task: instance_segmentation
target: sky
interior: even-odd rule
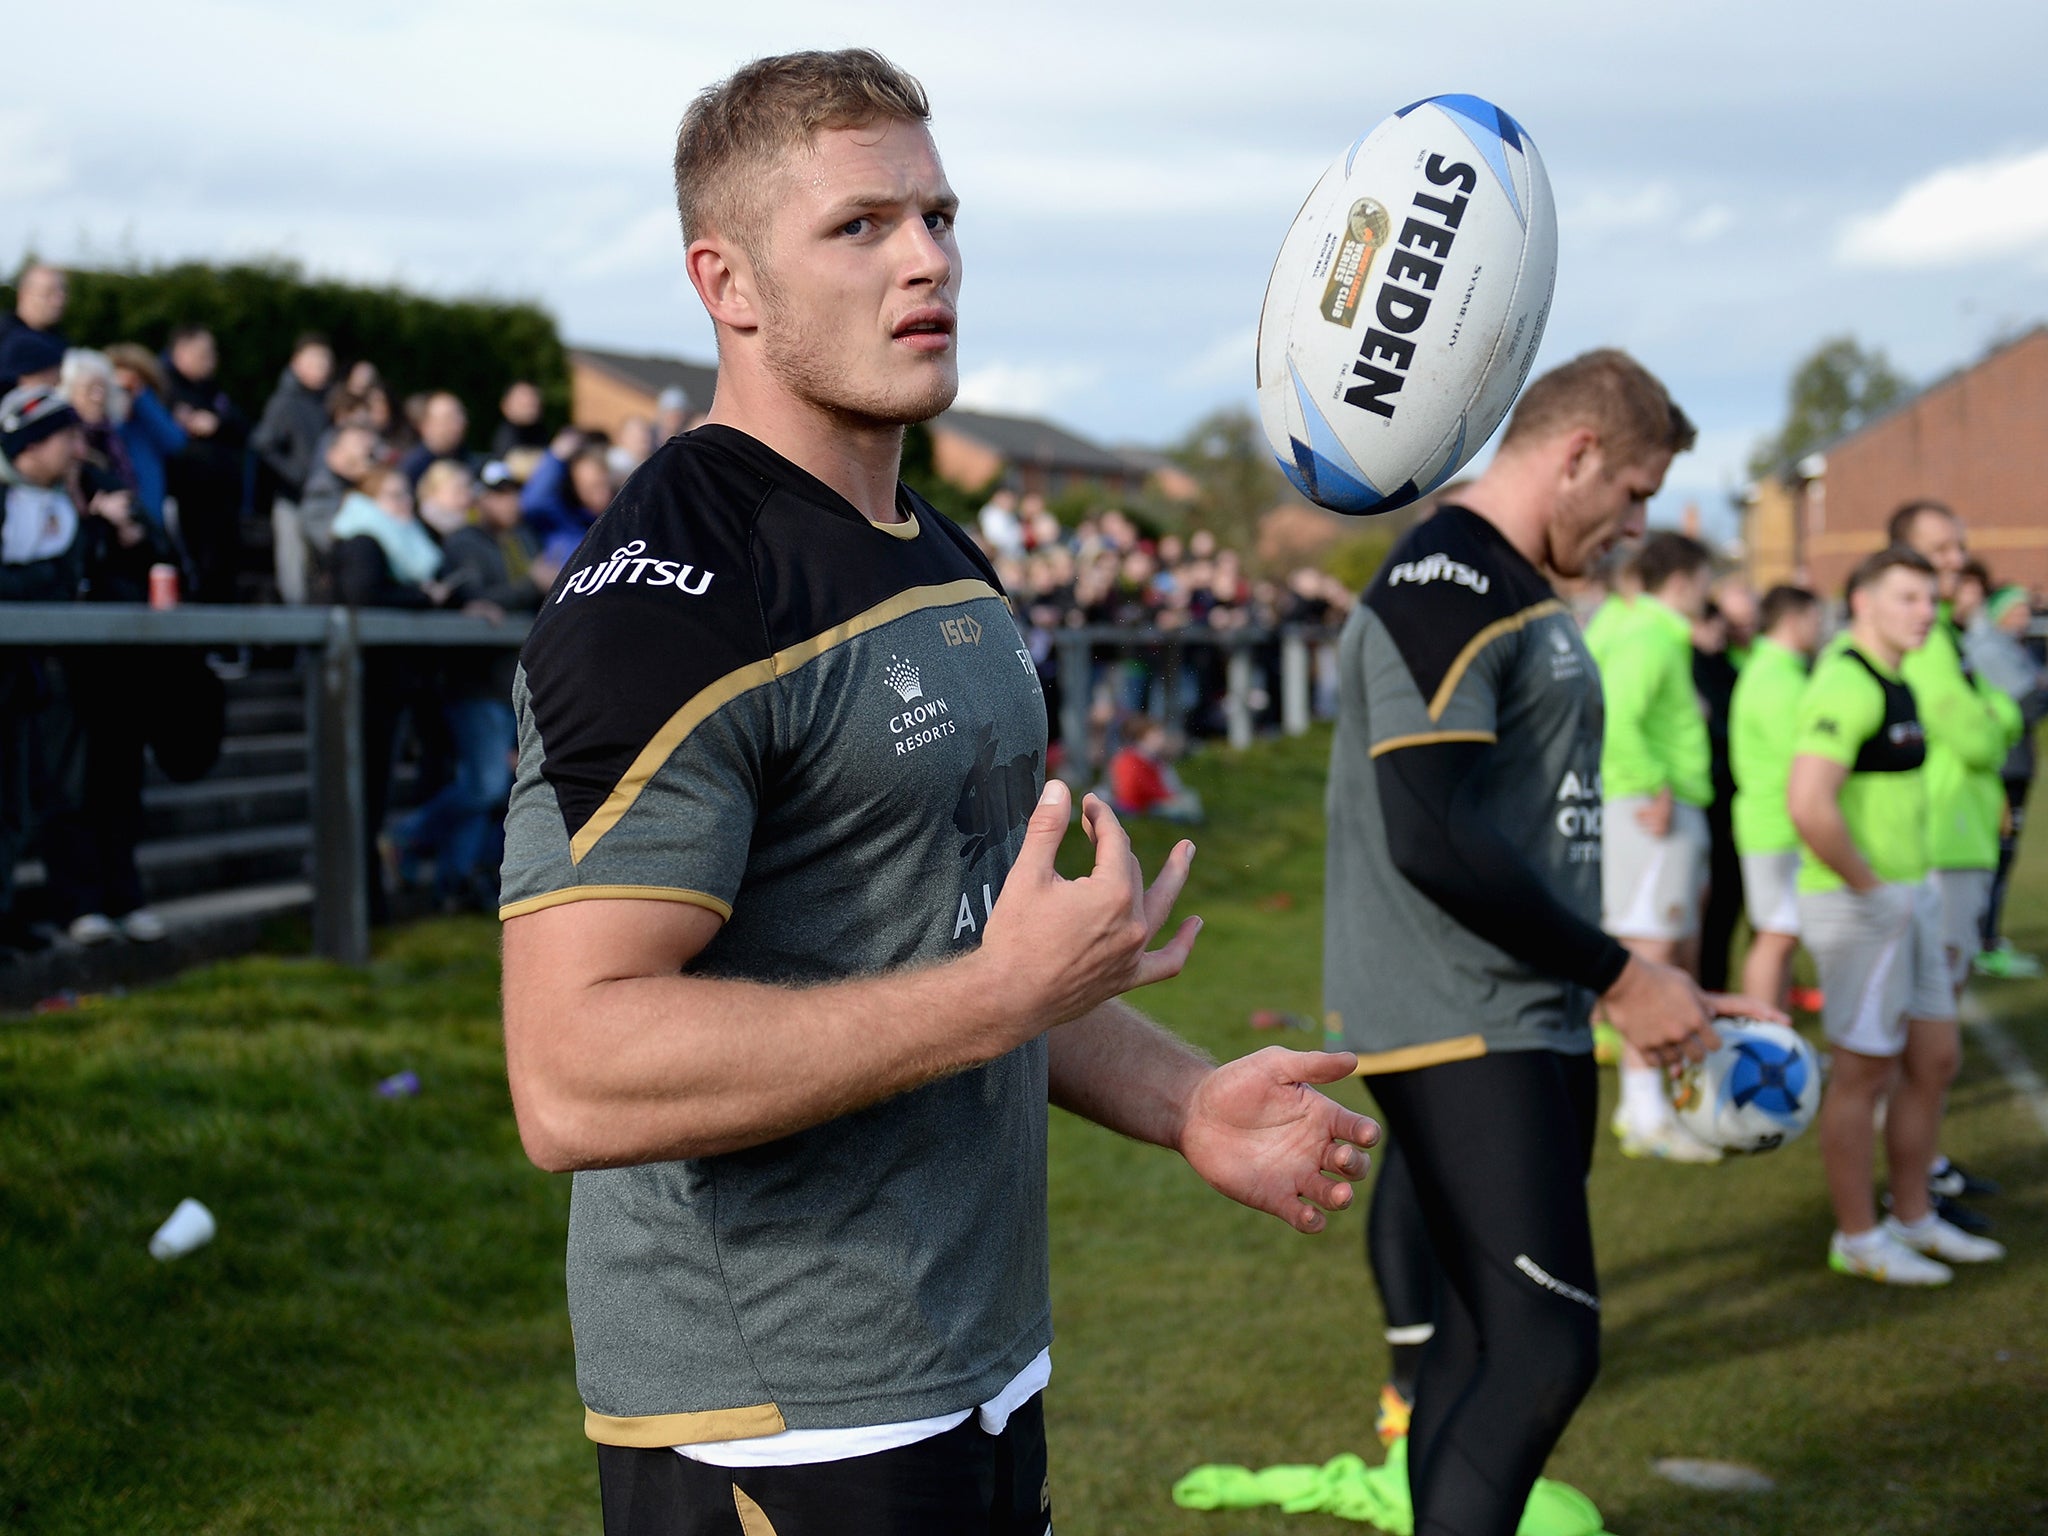
[[[1539,144],[1559,207],[1561,266],[1538,371],[1596,344],[1625,346],[1658,373],[1702,428],[1698,448],[1676,462],[1651,519],[1669,523],[1692,501],[1724,535],[1749,449],[1780,421],[1789,371],[1824,338],[1850,333],[1926,383],[2048,316],[2048,115],[2042,111],[2048,8],[2028,0],[1987,0],[1967,8],[1803,0],[1393,4],[1044,3],[1029,7],[788,3],[718,6],[587,0],[573,8],[469,0],[356,0],[340,5],[102,0],[16,19],[11,40],[62,65],[13,71],[0,101],[0,264],[29,251],[76,265],[284,255],[319,273],[453,294],[539,299],[571,342],[709,360],[712,333],[682,275],[669,172],[675,127],[691,95],[753,56],[803,47],[875,46],[924,81],[949,178],[962,199],[962,404],[1046,416],[1102,441],[1165,444],[1217,406],[1252,405],[1253,334],[1269,268],[1296,207],[1332,157],[1387,113],[1426,95],[1469,91],[1509,109]]]

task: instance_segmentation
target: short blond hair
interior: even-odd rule
[[[805,52],[759,58],[698,94],[679,127],[674,160],[675,192],[685,245],[714,230],[734,238],[751,253],[756,252],[766,212],[761,175],[791,150],[807,147],[818,132],[894,120],[929,123],[931,108],[919,81],[868,48]]]
[[[1609,464],[1630,463],[1656,452],[1680,453],[1692,447],[1698,434],[1695,426],[1657,378],[1624,351],[1608,348],[1587,352],[1535,379],[1522,393],[1502,439],[1502,447],[1583,426],[1596,432]]]

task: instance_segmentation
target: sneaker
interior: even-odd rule
[[[1603,1066],[1613,1066],[1622,1060],[1624,1041],[1619,1031],[1613,1025],[1603,1022],[1596,1022],[1593,1026],[1593,1052],[1596,1063]]]
[[[168,930],[164,920],[151,909],[139,908],[118,920],[118,925],[123,935],[131,941],[139,943],[151,943],[159,941],[166,937]]]
[[[1699,1140],[1674,1120],[1668,1120],[1648,1131],[1632,1127],[1618,1113],[1610,1124],[1624,1156],[1634,1159],[1653,1159],[1700,1165],[1715,1164],[1723,1159],[1722,1152]]]
[[[1915,1251],[1950,1264],[1969,1264],[1993,1262],[2003,1259],[2006,1254],[2005,1246],[1993,1240],[1965,1233],[1935,1214],[1916,1226],[1903,1223],[1895,1216],[1886,1216],[1883,1225],[1886,1232]]]
[[[1944,1264],[1925,1256],[1898,1240],[1887,1226],[1880,1229],[1877,1241],[1852,1247],[1839,1230],[1831,1237],[1827,1266],[1836,1273],[1869,1279],[1880,1283],[1905,1286],[1935,1286],[1947,1284],[1953,1279],[1953,1271]]]
[[[1998,948],[1978,953],[1973,959],[1972,969],[1978,975],[1994,979],[2035,979],[2043,974],[2042,962],[2036,957],[2013,949],[2007,941],[2002,941]]]
[[[1374,1427],[1376,1436],[1383,1446],[1390,1446],[1408,1434],[1412,1411],[1412,1405],[1391,1382],[1381,1387]]]
[[[1951,1160],[1941,1157],[1930,1174],[1930,1189],[1935,1195],[1951,1198],[1967,1196],[1982,1198],[1996,1196],[2001,1192],[2001,1187],[1996,1181],[1973,1175]]]
[[[68,926],[66,932],[71,940],[80,945],[91,946],[110,941],[119,935],[119,930],[114,922],[102,913],[88,913],[75,918]]]
[[[1950,1197],[1934,1192],[1931,1201],[1934,1214],[1951,1225],[1967,1233],[1981,1235],[1989,1233],[1995,1225],[1990,1218]],[[1893,1209],[1891,1197],[1888,1192],[1881,1199],[1886,1211]]]

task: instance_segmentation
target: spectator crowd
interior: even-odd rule
[[[655,444],[701,420],[676,390],[614,434],[547,429],[539,387],[522,379],[506,386],[486,437],[450,390],[397,397],[374,358],[341,358],[325,336],[301,335],[262,405],[231,399],[219,383],[223,339],[202,323],[175,325],[161,350],[126,341],[97,349],[70,344],[65,273],[37,262],[19,274],[14,313],[0,318],[0,470],[6,499],[0,601],[150,601],[171,575],[184,599],[457,611],[495,621],[536,610],[584,533]],[[100,645],[59,653],[0,652],[0,951],[162,937],[136,871],[146,751],[168,772],[202,776],[217,756],[224,712],[221,684],[251,662],[246,650],[198,656]],[[379,648],[366,655],[363,716],[373,916],[398,892],[417,888],[446,907],[493,908],[514,736],[509,648],[422,655]],[[1039,497],[999,490],[981,514],[978,533],[1016,602],[1020,626],[1058,710],[1057,634],[1080,625],[1216,633],[1339,621],[1351,598],[1341,583],[1312,568],[1270,582],[1209,533],[1149,535],[1124,511],[1105,510],[1064,528]],[[1223,731],[1224,661],[1214,647],[1193,647],[1181,669],[1146,651],[1096,668],[1089,704],[1104,765],[1137,734],[1164,777],[1184,737]],[[33,925],[14,911],[13,870],[31,850],[45,860],[47,900]],[[418,762],[424,798],[392,817],[393,763]],[[1258,652],[1260,710],[1273,714],[1278,648]],[[1156,737],[1124,727],[1147,708],[1170,728]]]

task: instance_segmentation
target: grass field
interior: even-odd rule
[[[505,1095],[496,1021],[495,925],[445,920],[387,935],[367,973],[269,956],[246,959],[72,1012],[0,1021],[0,1528],[12,1532],[595,1532],[594,1459],[581,1435],[560,1277],[568,1181],[534,1172],[520,1155]],[[1980,1050],[1971,1050],[1953,1100],[1948,1149],[2007,1184],[1992,1208],[2013,1259],[1924,1296],[1851,1283],[1821,1267],[1829,1223],[1811,1138],[1766,1158],[1705,1170],[1624,1163],[1604,1139],[1592,1183],[1606,1302],[1606,1369],[1550,1468],[1594,1496],[1615,1533],[2018,1533],[2048,1531],[2048,1142]],[[1373,1447],[1369,1417],[1383,1364],[1377,1309],[1361,1263],[1358,1209],[1312,1240],[1211,1196],[1177,1160],[1055,1114],[1051,1176],[1058,1375],[1049,1394],[1057,1523],[1064,1533],[1329,1533],[1361,1529],[1326,1516],[1188,1514],[1169,1503],[1168,1487],[1198,1461],[1302,1462]],[[1319,987],[1322,735],[1190,765],[1213,813],[1184,909],[1209,919],[1190,975],[1142,1002],[1219,1056],[1267,1043],[1244,1023],[1256,1006],[1314,1013]],[[1661,1482],[1649,1463],[1669,1454],[1743,1460],[1779,1480],[1769,1495],[1708,1495]],[[220,1217],[216,1243],[169,1266],[146,1256],[148,1233],[183,1195],[201,1197]],[[2037,1064],[2048,1067],[2048,983],[2004,984],[1982,998]],[[2012,906],[2016,941],[2048,951],[2048,852],[2036,843]],[[405,1067],[423,1080],[419,1098],[385,1101],[373,1085]],[[1172,839],[1149,827],[1141,835],[1149,867]]]

